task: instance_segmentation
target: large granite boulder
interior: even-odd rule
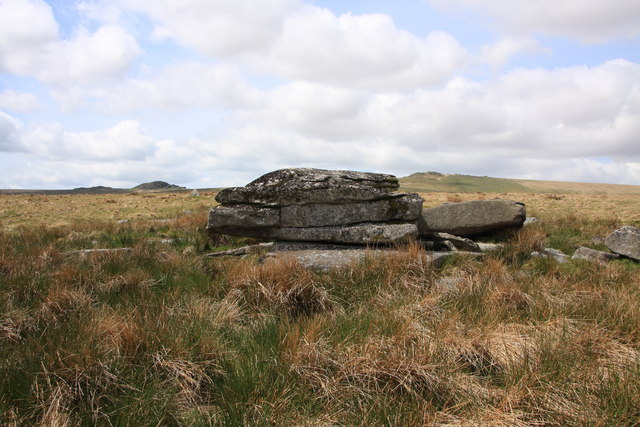
[[[393,193],[398,187],[398,180],[393,175],[346,171],[333,171],[314,169],[284,169],[266,174],[244,187],[231,188],[221,191],[215,198],[221,204],[210,211],[207,229],[213,233],[287,241],[323,242],[345,244],[391,244],[417,238],[417,221],[421,213],[423,200],[416,194],[403,194]]]
[[[266,174],[253,181],[244,187],[234,187],[223,190],[215,197],[220,204],[256,204],[270,206],[283,206],[314,203],[326,203],[330,204],[344,202],[375,200],[392,192],[399,188],[399,183],[396,177],[392,175],[364,172],[302,168],[276,170]]]
[[[524,204],[509,200],[479,200],[459,203],[448,203],[432,208],[423,209],[421,217],[418,221],[419,235],[428,235],[438,231],[459,236],[470,236],[494,232],[502,229],[520,227],[526,219],[526,210]]]
[[[382,199],[363,202],[332,204],[321,203],[281,206],[266,206],[247,204],[217,206],[210,211],[209,228],[215,231],[223,231],[228,228],[249,229],[271,227],[318,227],[357,224],[367,222],[404,221],[415,222],[420,215],[422,200],[417,194],[394,194]]]
[[[623,226],[610,234],[605,240],[606,246],[613,252],[618,254],[635,260],[640,262],[640,229],[630,226]]]

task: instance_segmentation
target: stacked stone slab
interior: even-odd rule
[[[417,222],[422,209],[422,199],[416,194],[394,192],[399,188],[398,180],[393,175],[348,171],[297,168],[279,170],[266,174],[243,187],[229,188],[219,192],[215,199],[221,204],[210,211],[207,229],[213,233],[285,241],[324,242],[346,244],[389,244],[417,238]]]
[[[504,229],[521,227],[526,217],[526,210],[524,204],[509,200],[498,199],[494,200],[480,200],[458,203],[448,203],[436,207],[424,209],[418,224],[420,235],[428,237],[437,232],[466,237],[496,232]]]

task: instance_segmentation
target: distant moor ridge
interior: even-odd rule
[[[640,185],[631,185],[587,183],[510,179],[456,174],[445,174],[437,172],[419,172],[399,179],[400,191],[421,193],[436,192],[461,193],[544,193],[567,194],[640,194]],[[187,191],[186,187],[168,183],[164,181],[150,181],[131,188],[115,188],[102,186],[86,187],[64,190],[4,190],[0,189],[0,194],[114,194],[131,193],[143,191],[164,192]],[[202,190],[212,190],[217,191],[221,188],[210,187]]]
[[[640,194],[640,185],[634,185],[567,182],[554,181],[524,180],[453,174],[444,174],[436,172],[416,173],[399,179],[401,191],[415,192],[488,193],[555,193],[578,194]]]
[[[421,192],[427,191],[469,193],[480,192],[494,192],[498,193],[515,192],[531,192],[532,190],[513,180],[509,179],[453,174],[444,174],[436,172],[427,172],[425,173],[416,173],[400,179],[401,187],[405,190]]]
[[[8,190],[0,190],[0,194],[122,194],[133,193],[142,191],[163,192],[186,191],[188,188],[161,181],[153,181],[138,185],[132,188],[116,188],[104,186],[80,187],[72,189],[54,190],[28,190],[24,189]]]

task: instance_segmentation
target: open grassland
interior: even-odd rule
[[[174,218],[187,212],[209,208],[214,204],[212,192],[203,192],[200,197],[190,197],[188,192],[143,192],[123,194],[98,194],[94,195],[86,194],[63,195],[27,194],[16,194],[12,195],[0,194],[0,229],[11,230],[21,226],[45,226],[50,227],[65,226],[85,222],[131,220],[153,220]]]
[[[602,237],[622,224],[640,226],[640,196],[598,195],[500,194],[527,203],[529,212],[542,221],[503,238],[507,247],[480,260],[457,259],[437,268],[427,262],[422,251],[411,245],[384,260],[371,258],[351,269],[323,274],[307,271],[291,260],[258,263],[258,256],[242,259],[213,259],[202,255],[215,249],[243,244],[244,239],[209,238],[203,230],[211,198],[159,193],[151,195],[66,196],[59,198],[0,196],[0,397],[0,425],[365,425],[522,425],[637,425],[640,418],[640,266],[627,260],[604,265],[576,261],[565,264],[530,257],[530,252],[549,245],[570,253],[580,245],[595,247],[592,238]],[[425,194],[427,207],[445,201],[491,198],[497,194],[437,194]],[[132,248],[111,253],[77,254],[79,248]]]
[[[111,222],[123,220],[136,221],[159,221],[176,218],[186,213],[205,210],[217,204],[213,199],[215,192],[202,192],[200,197],[190,197],[188,192],[170,192],[166,193],[143,193],[92,195],[0,195],[0,229],[7,231],[16,229],[22,226],[41,226],[52,227],[78,225],[82,223]],[[604,219],[613,219],[621,221],[640,221],[640,194],[571,194],[479,192],[475,193],[455,192],[423,192],[418,192],[425,200],[425,207],[436,206],[444,202],[457,202],[471,200],[502,198],[520,201],[526,203],[528,215],[548,218],[570,216],[587,220]]]

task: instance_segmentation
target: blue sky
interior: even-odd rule
[[[364,170],[407,175],[420,170],[519,178],[640,184],[640,6],[636,0],[396,0],[307,0],[136,0],[86,1],[0,0],[0,188],[63,188],[97,185],[130,187],[149,180],[163,180],[190,187],[241,185],[268,171],[291,166]]]

